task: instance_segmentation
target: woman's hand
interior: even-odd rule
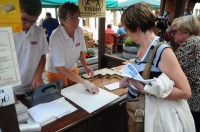
[[[126,87],[126,83],[128,83],[129,78],[127,77],[125,77],[120,81],[119,86],[121,88],[125,88]]]
[[[136,89],[139,89],[137,90],[144,94],[148,94],[148,93],[144,91],[144,84],[141,83],[133,79],[129,79],[128,82],[130,83],[134,86],[135,86]]]
[[[99,91],[99,87],[90,82],[86,80],[83,82],[83,84],[88,91],[93,94],[97,94]]]
[[[85,66],[84,69],[87,74],[91,77],[95,76],[94,75],[94,73],[93,69],[89,68],[91,67]]]

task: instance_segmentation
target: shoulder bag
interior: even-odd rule
[[[141,94],[137,97],[131,100],[127,100],[126,103],[126,107],[129,118],[128,121],[128,128],[129,132],[144,132],[144,119],[145,115],[144,111],[145,105],[145,98],[144,94],[140,93]],[[142,76],[145,79],[149,79],[151,66],[152,64],[153,59],[157,50],[157,48],[164,42],[159,42],[153,49],[152,53],[150,55],[144,70]]]

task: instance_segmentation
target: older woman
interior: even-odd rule
[[[188,101],[195,123],[196,129],[197,132],[199,132],[200,128],[200,78],[199,79],[200,71],[200,22],[195,16],[190,15],[186,16],[185,16],[175,19],[172,24],[173,34],[175,42],[176,42],[180,45],[176,51],[175,53],[177,57],[182,69],[187,77],[188,81],[189,81],[192,93],[191,97]]]
[[[92,76],[94,75],[93,71],[89,66],[88,68],[85,56],[84,51],[86,48],[84,38],[83,30],[79,27],[80,13],[79,7],[73,3],[67,2],[60,6],[58,15],[61,23],[61,26],[54,30],[51,36],[49,45],[50,49],[50,53],[47,55],[46,74],[49,82],[53,82],[60,79],[64,79],[64,85],[65,87],[69,85],[74,84],[74,82],[77,82],[83,84],[89,91],[93,93],[97,93],[99,91],[98,87],[91,83],[81,78],[78,74],[78,70],[76,62],[77,62],[79,58],[86,72],[87,73]]]
[[[150,54],[151,54],[152,50],[162,39],[155,35],[153,31],[155,26],[155,17],[152,13],[148,7],[146,3],[138,3],[128,7],[123,14],[122,19],[123,24],[126,30],[126,34],[135,42],[140,46],[137,56],[136,60],[135,60],[134,64],[139,73],[142,74]],[[176,101],[176,100],[189,99],[191,94],[190,86],[185,75],[180,66],[174,53],[170,47],[166,44],[162,44],[157,50],[152,64],[150,74],[150,78],[157,78],[163,73],[168,76],[169,79],[174,81],[175,85],[171,89],[171,91],[168,96],[160,100],[167,102],[169,104],[170,104],[171,100]],[[179,116],[174,109],[171,109],[170,105],[164,107],[167,108],[164,112],[156,103],[153,104],[158,108],[156,110],[151,106],[153,102],[150,101],[155,100],[160,99],[154,96],[149,95],[145,90],[145,85],[137,81],[130,78],[124,78],[120,83],[120,87],[124,87],[127,82],[132,84],[140,93],[146,94],[144,98],[148,97],[150,100],[145,102],[145,131],[152,132],[161,132],[168,131],[172,132],[179,131],[183,131],[182,125],[179,121]],[[135,92],[134,88],[130,87],[127,96],[128,100],[129,99],[135,98]],[[187,113],[191,118],[192,116],[189,110],[186,105]],[[146,107],[151,108],[151,111],[146,111]],[[187,115],[185,114],[183,118],[186,122]],[[190,130],[194,130],[193,129],[194,124],[193,124]],[[193,123],[193,119],[191,119],[191,123]],[[167,111],[167,110],[171,110],[171,112]],[[171,116],[167,116],[168,113]],[[161,116],[161,112],[163,112]]]

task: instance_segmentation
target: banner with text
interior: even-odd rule
[[[80,9],[81,15],[81,17],[94,17],[105,18],[106,14],[106,0],[79,0],[78,3]]]

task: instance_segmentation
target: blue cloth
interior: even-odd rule
[[[50,38],[52,31],[58,27],[59,25],[58,20],[53,18],[47,18],[47,20],[46,18],[42,24],[42,26],[44,29],[45,27],[47,32],[48,38],[49,39]]]
[[[120,27],[117,31],[117,34],[121,35],[126,34],[124,27]]]

